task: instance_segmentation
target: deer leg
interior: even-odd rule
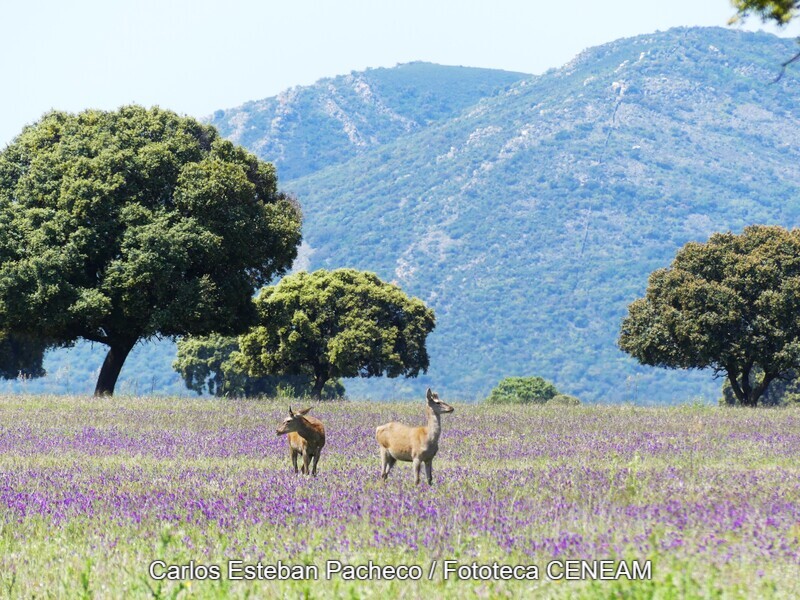
[[[321,451],[319,448],[314,455],[313,459],[312,473],[315,477],[317,473],[317,464],[319,460]]]
[[[432,477],[432,458],[431,460],[425,461],[425,468],[427,480],[430,486],[431,485],[432,485],[433,478]]]
[[[390,454],[387,448],[381,447],[381,475],[382,479],[386,480],[394,464],[395,460]]]
[[[294,449],[290,448],[290,453],[292,462],[294,469],[295,474],[299,473],[298,472],[297,456],[298,454]]]
[[[307,451],[304,451],[303,456],[303,466],[302,470],[303,474],[310,474],[310,470],[309,465],[310,461],[310,457]]]
[[[420,472],[422,464],[419,458],[413,458],[413,467],[415,475],[415,484],[420,484]]]
[[[388,454],[388,450],[387,452],[388,458],[387,463],[386,474],[386,478],[387,478],[396,462],[395,458]]]

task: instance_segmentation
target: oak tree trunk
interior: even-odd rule
[[[314,385],[312,391],[312,397],[317,400],[321,400],[324,387],[327,381],[327,377],[323,375],[315,375]]]
[[[110,345],[109,349],[100,371],[95,389],[94,396],[109,396],[113,395],[115,386],[120,373],[128,354],[135,344],[136,340],[130,341],[118,341]]]

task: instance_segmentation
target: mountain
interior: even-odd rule
[[[375,271],[433,306],[439,325],[429,339],[431,370],[420,382],[399,381],[380,387],[374,383],[348,384],[349,392],[405,396],[430,382],[451,397],[483,397],[503,376],[532,374],[552,379],[561,390],[591,401],[641,400],[666,401],[718,396],[718,384],[705,375],[642,368],[617,349],[615,341],[627,304],[643,293],[650,271],[668,265],[678,247],[691,240],[705,240],[713,231],[738,230],[751,223],[800,224],[798,78],[791,72],[774,84],[780,63],[795,52],[795,42],[770,35],[712,28],[675,30],[621,40],[586,51],[559,69],[519,82],[501,94],[483,100],[455,118],[409,134],[354,159],[284,184],[300,198],[306,215],[305,236],[310,268],[348,266]]]
[[[435,122],[448,120],[485,97],[529,75],[498,70],[437,65],[423,62],[414,62],[387,68],[370,69],[320,81],[311,86],[292,88],[274,97],[247,103],[239,107],[215,112],[210,121],[225,137],[248,148],[262,158],[275,163],[281,180],[290,180],[345,161],[409,133],[422,129]]]
[[[689,240],[705,240],[713,231],[740,230],[751,222],[800,226],[798,77],[792,70],[774,84],[782,62],[795,53],[795,42],[766,34],[715,28],[682,28],[621,40],[587,50],[562,67],[536,77],[438,67],[421,63],[349,75],[287,92],[285,100],[271,99],[216,113],[212,120],[229,136],[277,163],[283,188],[299,197],[305,216],[300,266],[313,269],[346,266],[371,270],[424,300],[437,311],[437,327],[429,339],[431,369],[418,380],[367,380],[346,382],[351,397],[417,397],[428,384],[449,399],[482,398],[505,375],[540,375],[554,381],[559,389],[588,401],[681,402],[695,397],[716,400],[720,386],[706,374],[643,368],[616,348],[615,341],[627,304],[642,294],[650,271],[668,265],[676,250]],[[134,376],[139,391],[172,389],[179,380],[168,372],[175,346],[163,344],[137,347],[122,374],[121,387]],[[49,354],[44,365],[53,373],[65,359],[98,368],[101,358],[88,358],[83,347]],[[434,72],[478,78],[453,88]],[[295,117],[282,121],[287,106]],[[477,80],[488,82],[476,92]]]

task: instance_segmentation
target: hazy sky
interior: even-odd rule
[[[524,0],[341,0],[335,1],[273,0],[138,0],[27,0],[4,2],[0,24],[0,149],[24,127],[51,109],[77,111],[90,107],[112,109],[127,103],[154,104],[198,117],[251,100],[271,96],[291,86],[309,84],[323,77],[416,60],[443,64],[488,67],[535,73],[563,64],[584,48],[624,37],[678,26],[706,25],[725,26],[733,11],[726,0],[573,0],[567,3]],[[774,31],[753,18],[745,27]],[[799,35],[800,26],[794,24],[780,35]]]

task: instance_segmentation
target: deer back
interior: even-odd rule
[[[296,433],[303,438],[310,449],[315,449],[322,448],[325,444],[325,429],[323,423],[315,417],[306,415],[302,417],[304,428]]]
[[[427,427],[414,427],[396,422],[391,422],[377,428],[376,433],[376,438],[379,444],[391,451],[392,455],[401,460],[410,460],[419,453],[424,448],[427,437]]]

